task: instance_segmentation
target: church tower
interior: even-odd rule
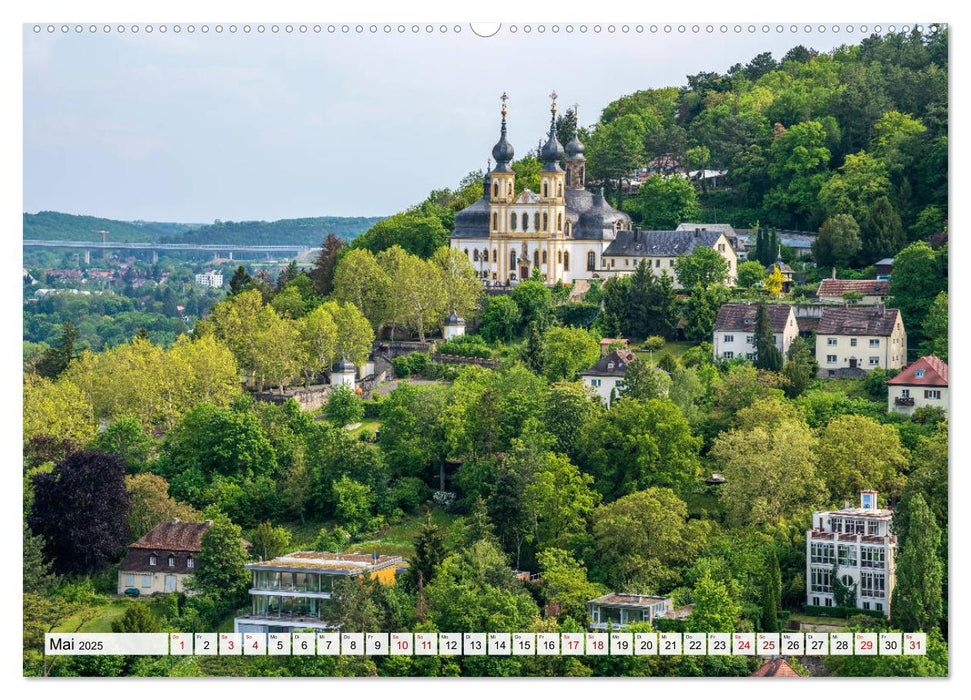
[[[556,101],[557,95],[555,91],[550,95],[551,101],[551,121],[548,140],[541,150],[541,157],[543,161],[543,167],[540,176],[540,203],[546,208],[548,225],[545,231],[552,236],[562,236],[564,229],[564,202],[565,173],[560,165],[560,161],[564,156],[565,152],[556,135]]]
[[[515,173],[511,167],[511,163],[514,157],[514,148],[507,140],[506,107],[507,96],[505,92],[501,96],[502,105],[501,110],[501,131],[499,140],[492,149],[492,156],[496,163],[490,177],[490,203],[494,205],[499,204],[510,204],[514,198],[514,184]],[[501,218],[502,212],[498,212]]]
[[[585,185],[585,158],[584,154],[585,148],[584,144],[580,141],[578,131],[578,111],[575,106],[573,114],[574,118],[574,124],[573,137],[566,147],[566,181],[567,187],[574,189],[583,189]]]

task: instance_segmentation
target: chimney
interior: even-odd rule
[[[831,279],[835,280],[837,277],[836,267],[834,265],[832,268]]]

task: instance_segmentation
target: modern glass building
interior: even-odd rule
[[[269,561],[245,565],[253,577],[250,593],[252,606],[250,614],[234,619],[235,632],[286,632],[303,629],[331,630],[338,628],[334,614],[334,593],[336,581],[350,577],[369,576],[389,585],[394,583],[397,569],[403,562],[401,557],[376,554],[343,554],[324,552],[301,551],[285,555]]]

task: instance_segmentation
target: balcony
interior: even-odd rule
[[[900,406],[914,406],[914,397],[895,397],[894,401],[895,405]]]

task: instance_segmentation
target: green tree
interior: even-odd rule
[[[127,417],[123,417],[115,420],[104,430],[97,435],[88,445],[89,449],[117,455],[125,461],[130,471],[137,472],[141,470],[155,454],[156,444],[153,438],[137,420]]]
[[[395,246],[399,246],[406,252],[427,260],[440,248],[448,245],[449,232],[439,217],[418,209],[408,211],[396,214],[378,222],[351,243],[353,249],[367,249],[376,254]]]
[[[499,341],[509,342],[513,339],[520,326],[521,316],[519,308],[515,301],[508,296],[497,296],[489,298],[482,313],[479,331],[486,340],[491,343]]]
[[[533,537],[537,548],[556,546],[568,547],[586,533],[588,521],[599,499],[599,495],[591,489],[593,477],[580,471],[565,455],[558,455],[551,452],[543,452],[539,457],[538,463],[525,489],[525,502],[533,522]]]
[[[25,519],[22,524],[23,530],[23,592],[41,595],[49,593],[58,584],[58,578],[52,571],[51,562],[46,559],[44,552],[44,539],[32,532]]]
[[[936,629],[942,617],[942,592],[943,568],[938,554],[941,532],[934,517],[922,496],[917,493],[910,504],[910,511],[907,529],[907,539],[902,543],[897,561],[896,582],[892,596],[891,613],[894,625],[905,631],[918,631],[930,632]]]
[[[544,335],[542,341],[542,355],[541,366],[546,377],[552,382],[574,380],[579,372],[590,367],[600,356],[599,342],[583,328],[558,327],[549,329]]]
[[[240,265],[235,271],[230,281],[229,290],[229,295],[232,296],[247,291],[251,288],[252,278],[249,274],[244,266]]]
[[[848,497],[864,489],[877,489],[891,499],[899,495],[904,483],[904,472],[908,463],[906,450],[901,446],[898,431],[891,425],[883,425],[866,416],[845,415],[833,419],[820,432],[817,453],[821,464],[827,465],[823,473],[831,498],[835,500]]]
[[[706,289],[714,284],[723,284],[727,281],[729,272],[727,260],[715,250],[706,246],[696,246],[694,250],[690,253],[679,256],[675,261],[674,266],[679,282],[683,288],[691,289],[699,285]]]
[[[784,283],[784,278],[778,265],[773,265],[771,271],[763,280],[763,285],[770,296],[777,297],[783,292]]]
[[[586,141],[586,155],[590,174],[604,182],[611,191],[619,190],[624,182],[642,165],[644,156],[643,145],[647,127],[639,114],[625,114],[607,123],[598,124]]]
[[[336,426],[341,427],[358,422],[364,417],[364,406],[362,401],[349,386],[343,385],[333,389],[326,405],[325,412],[327,420]]]
[[[551,321],[553,304],[552,292],[544,283],[534,280],[525,280],[514,287],[511,296],[521,314],[521,327],[525,329],[535,322],[540,331],[544,331]]]
[[[672,230],[682,222],[696,220],[700,217],[701,211],[696,191],[690,180],[682,176],[669,176],[653,175],[640,185],[639,193],[625,202],[625,207],[645,230]]]
[[[456,248],[442,247],[432,256],[431,263],[440,269],[443,285],[443,297],[440,307],[446,314],[454,310],[462,317],[469,318],[477,314],[483,293],[483,285],[467,256]]]
[[[600,596],[603,590],[601,586],[588,580],[587,569],[566,550],[550,546],[538,553],[538,562],[540,567],[543,597],[547,604],[547,614],[552,611],[558,611],[560,617],[569,617],[574,620],[583,621],[587,619],[587,601]]]
[[[134,602],[129,605],[121,619],[112,622],[112,631],[116,633],[156,633],[162,630],[162,623],[154,614],[148,604],[140,602]]]
[[[939,293],[947,289],[946,247],[940,251],[934,251],[926,242],[920,241],[909,246],[895,255],[893,272],[890,288],[893,306],[899,308],[907,325],[908,335],[912,344],[919,347],[924,338],[924,334],[921,323],[926,317],[934,301]]]
[[[698,456],[701,441],[692,435],[688,423],[675,405],[668,399],[654,399],[650,400],[624,399],[612,405],[610,409],[582,428],[580,438],[581,466],[594,477],[597,490],[609,499],[653,486],[672,488],[677,493],[686,492],[694,483],[700,471]]]
[[[757,286],[761,283],[764,273],[764,267],[756,260],[747,260],[738,264],[737,273],[737,286],[744,288],[753,288]]]
[[[670,375],[663,370],[639,358],[636,358],[628,364],[624,379],[623,387],[620,392],[620,397],[644,400],[667,398],[672,384]]]
[[[761,592],[762,605],[761,618],[761,630],[767,632],[776,632],[780,631],[778,616],[778,611],[781,607],[781,597],[782,591],[781,574],[777,552],[772,548],[768,557],[762,581]]]
[[[590,391],[580,382],[552,384],[546,396],[543,417],[543,424],[554,439],[552,447],[556,452],[564,453],[575,459],[577,455],[577,448],[580,431],[584,425],[593,420],[603,411],[602,404],[592,396]]]
[[[392,300],[393,285],[386,269],[378,263],[378,259],[369,249],[350,249],[341,257],[334,274],[334,289],[333,294],[336,301],[343,303],[352,303],[376,328],[393,321],[389,305]]]
[[[847,154],[844,164],[823,186],[819,193],[820,203],[828,216],[850,215],[857,221],[863,221],[876,200],[890,195],[891,185],[886,166],[883,161],[864,151],[855,154]]]
[[[756,356],[754,364],[758,369],[774,371],[780,371],[783,366],[783,359],[782,354],[777,345],[770,318],[765,304],[759,304],[756,314],[755,337]]]
[[[422,587],[432,581],[438,567],[446,557],[447,553],[445,537],[441,528],[433,522],[430,512],[420,526],[414,543],[415,553],[410,559],[407,575],[409,582],[416,588]]]
[[[253,555],[264,561],[268,561],[286,553],[290,545],[291,533],[285,528],[279,526],[275,527],[267,520],[258,525],[254,533],[251,550]]]
[[[721,433],[715,440],[710,453],[727,479],[720,496],[731,521],[740,524],[773,524],[806,511],[816,505],[823,494],[823,485],[816,472],[815,438],[809,427],[801,421],[785,420],[776,425],[755,427],[747,430],[732,430]]]
[[[665,273],[660,276],[655,276],[652,268],[648,265],[646,260],[641,260],[630,280],[627,290],[625,311],[620,313],[627,317],[626,332],[639,337],[644,337],[652,335],[671,336],[678,322],[678,316],[672,278]]]
[[[201,539],[201,550],[198,557],[198,568],[191,583],[191,587],[218,601],[236,601],[242,598],[250,582],[250,576],[244,567],[249,558],[245,548],[240,527],[232,522],[225,514],[216,513],[210,525],[203,533]]]
[[[817,235],[812,244],[812,254],[818,266],[825,267],[833,266],[846,267],[856,259],[862,245],[859,225],[851,214],[837,214],[827,219],[821,226]]]
[[[695,583],[692,593],[694,607],[685,624],[685,629],[690,632],[732,632],[737,629],[738,619],[742,610],[741,606],[733,599],[727,587],[723,582],[712,579],[711,575],[707,573]]]
[[[320,250],[310,274],[316,293],[321,296],[326,296],[334,292],[334,279],[339,257],[346,243],[333,233],[329,233],[321,246]]]
[[[826,179],[827,168],[831,155],[826,145],[826,130],[819,121],[806,121],[792,125],[773,140],[769,150],[769,175],[775,186],[766,193],[763,203],[764,208],[780,224],[802,226],[807,224],[818,205],[818,194]]]
[[[92,408],[85,395],[77,385],[66,379],[60,379],[56,383],[42,377],[28,376],[24,378],[23,411],[23,438],[25,443],[41,438],[49,438],[67,442],[73,446],[78,447],[88,442],[96,434],[96,425],[94,421]]]
[[[944,362],[948,362],[948,295],[947,291],[942,291],[935,298],[924,319],[922,329],[926,338],[921,351],[925,354],[935,355]]]
[[[351,532],[358,532],[365,528],[371,516],[372,508],[374,504],[374,496],[370,487],[366,484],[361,483],[344,474],[336,481],[332,485],[334,497],[334,509],[335,515],[339,522]]]
[[[797,336],[790,345],[788,353],[788,358],[783,368],[783,373],[786,383],[784,389],[787,397],[796,398],[806,390],[815,376],[818,368],[815,358],[806,342]]]
[[[684,331],[689,340],[696,341],[710,341],[720,307],[730,299],[730,290],[722,285],[714,285],[707,289],[697,285],[692,291],[684,306],[684,314],[686,322]]]
[[[327,308],[321,305],[303,317],[298,326],[302,352],[302,371],[307,384],[315,377],[327,371],[333,366],[336,356],[338,329],[337,325]]]
[[[904,247],[906,241],[900,217],[888,197],[882,196],[874,201],[861,225],[862,248],[861,253],[866,261],[874,261],[890,255],[894,255]]]
[[[647,592],[662,591],[679,581],[678,568],[702,549],[711,523],[687,519],[687,505],[671,490],[664,488],[650,488],[626,495],[611,503],[598,507],[593,515],[592,526],[599,575],[611,587]]]
[[[202,517],[200,513],[188,505],[177,501],[168,494],[169,483],[164,477],[150,473],[142,473],[124,477],[130,504],[130,509],[127,515],[129,537],[133,542],[139,539],[160,523],[177,518],[186,522],[200,522]]]
[[[79,332],[71,320],[64,320],[61,334],[55,344],[44,351],[36,365],[37,372],[42,376],[51,379],[56,379],[78,355],[80,350],[78,346]]]
[[[538,322],[532,321],[529,326],[529,330],[524,344],[522,350],[522,359],[524,364],[531,370],[539,374],[543,372],[545,354],[544,347],[544,339],[540,332]]]

